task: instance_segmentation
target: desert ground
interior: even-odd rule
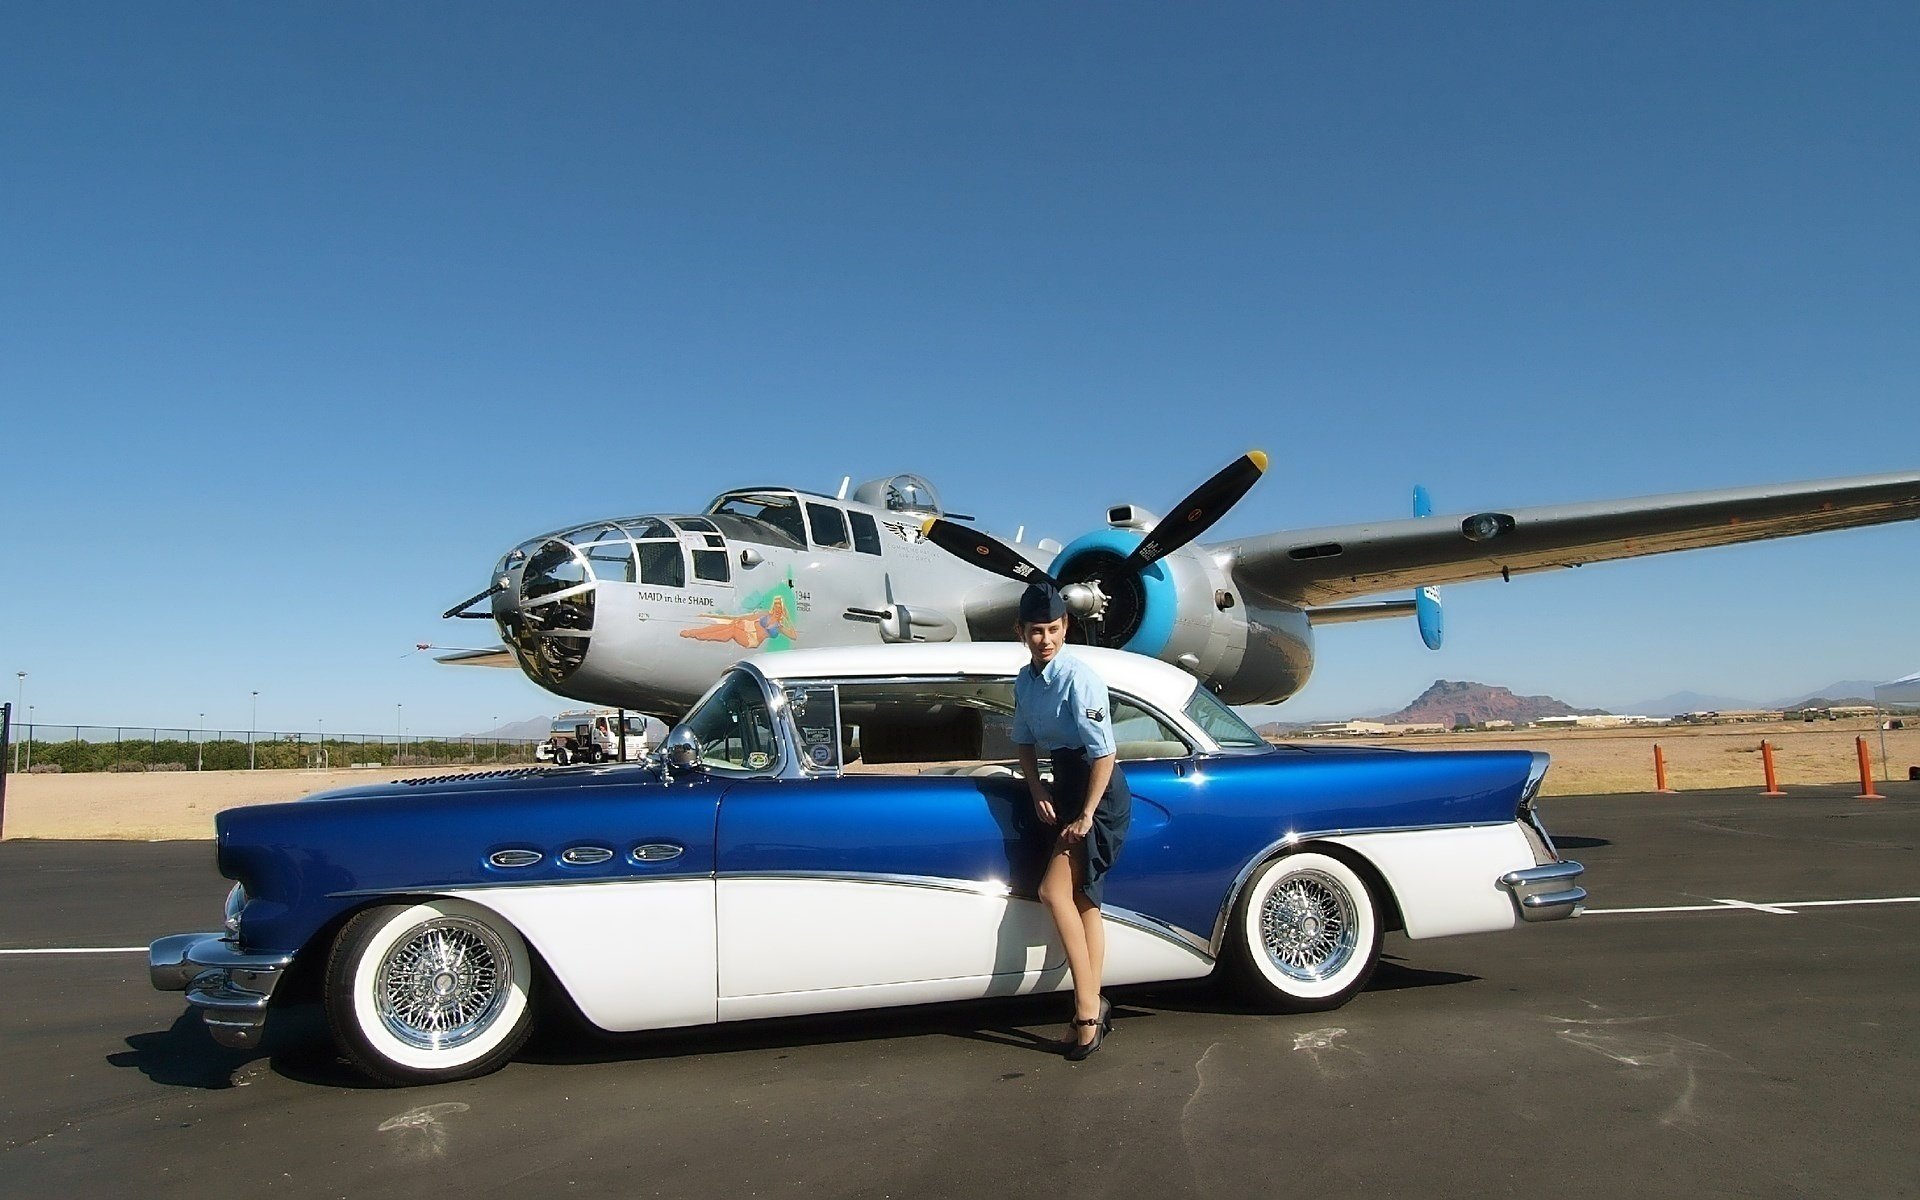
[[[1547,751],[1554,759],[1542,792],[1549,796],[1649,792],[1653,787],[1652,752],[1656,742],[1664,749],[1669,786],[1680,791],[1749,786],[1757,793],[1764,788],[1760,749],[1763,739],[1774,744],[1777,776],[1782,788],[1858,780],[1855,737],[1867,737],[1875,778],[1907,779],[1909,767],[1920,765],[1920,727],[1885,732],[1886,761],[1881,758],[1882,732],[1872,719],[1846,721],[1577,731],[1535,731],[1365,739],[1359,743],[1412,749],[1511,748]],[[224,808],[297,799],[321,791],[417,775],[448,774],[452,768],[370,770],[40,774],[8,776],[3,831],[5,839],[102,839],[135,840],[212,839],[214,814]]]

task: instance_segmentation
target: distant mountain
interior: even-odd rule
[[[1576,708],[1549,696],[1519,696],[1507,688],[1466,681],[1437,680],[1424,692],[1402,710],[1375,719],[1391,724],[1441,723],[1450,726],[1462,723],[1478,724],[1491,720],[1505,720],[1520,724],[1551,716],[1598,715],[1606,710]]]
[[[1871,704],[1876,687],[1886,681],[1860,680],[1840,680],[1809,693],[1798,695],[1790,699],[1769,704],[1766,708],[1790,708],[1804,705],[1811,701],[1819,701],[1821,706],[1831,703],[1843,704],[1856,703]]]
[[[1839,704],[1871,704],[1877,681],[1843,680],[1789,698],[1767,701],[1688,691],[1680,691],[1655,699],[1644,700],[1621,706],[1618,711],[1635,715],[1668,716],[1701,711],[1780,710],[1804,706],[1812,702],[1817,707]]]
[[[1767,707],[1751,700],[1689,691],[1679,691],[1654,699],[1643,700],[1620,706],[1619,711],[1626,714],[1659,717],[1668,717],[1690,712],[1751,710]]]
[[[550,718],[542,716],[508,723],[488,732],[470,735],[477,738],[495,738],[505,740],[540,740],[546,738],[550,727]]]

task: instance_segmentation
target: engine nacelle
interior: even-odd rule
[[[1229,704],[1276,703],[1299,691],[1313,670],[1312,630],[1300,608],[1239,591],[1225,567],[1193,547],[1176,552],[1138,571],[1123,565],[1145,534],[1132,528],[1093,531],[1066,546],[1048,570],[1063,585],[1080,582],[1095,583],[1108,599],[1103,620],[1077,623],[1071,640],[1127,650],[1175,663],[1202,679]]]

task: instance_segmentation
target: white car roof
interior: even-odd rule
[[[782,681],[824,679],[973,675],[1010,678],[1032,657],[1022,644],[1011,642],[955,642],[782,650],[750,656],[747,660],[770,679]],[[1181,712],[1197,685],[1194,677],[1165,661],[1123,651],[1070,644],[1061,652],[1092,666],[1108,686],[1170,712]]]

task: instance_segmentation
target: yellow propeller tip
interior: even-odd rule
[[[1263,473],[1267,470],[1269,461],[1268,456],[1265,452],[1258,450],[1250,450],[1247,456],[1257,469]]]

